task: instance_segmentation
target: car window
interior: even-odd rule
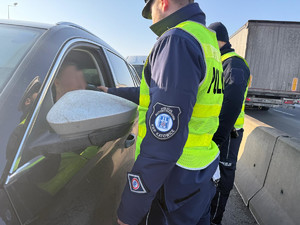
[[[100,66],[97,61],[97,56],[98,52],[94,52],[94,49],[89,50],[85,48],[75,48],[68,53],[61,64],[46,95],[38,116],[25,144],[23,146],[23,150],[22,154],[18,160],[18,165],[13,169],[16,170],[24,165],[28,162],[41,154],[41,152],[33,149],[38,149],[38,146],[44,141],[42,136],[53,132],[46,120],[46,115],[54,104],[65,94],[74,90],[82,90],[87,89],[88,84],[92,85],[96,87],[100,85],[106,85],[105,79],[103,77]],[[11,141],[7,148],[11,152],[16,152],[19,146],[20,140],[19,142]],[[21,121],[21,123],[16,130],[22,129],[22,125],[28,122],[27,120],[27,116],[34,109],[28,111],[27,115],[25,113]],[[35,80],[35,86],[36,92],[32,92],[34,97],[36,97],[36,93],[41,86],[41,85],[37,77]]]
[[[130,70],[132,76],[132,80],[133,79],[136,86],[140,86],[140,79],[135,69],[132,65],[128,64],[128,66]]]
[[[0,79],[0,93],[3,89],[3,88],[18,66],[20,61],[24,58],[25,54],[29,51],[32,46],[45,30],[40,29],[28,28],[8,25],[0,25],[0,73],[1,74]]]
[[[22,150],[21,154],[17,160],[17,164],[12,169],[16,172],[11,176],[11,180],[8,190],[12,198],[12,202],[17,206],[16,210],[20,213],[24,210],[21,205],[26,205],[26,210],[32,215],[39,211],[42,207],[46,206],[49,202],[82,168],[86,166],[87,162],[93,158],[100,150],[102,146],[84,146],[79,142],[74,145],[74,137],[72,140],[72,147],[68,137],[62,137],[55,133],[48,123],[46,118],[48,113],[55,103],[65,94],[71,91],[86,89],[87,84],[98,85],[106,85],[105,80],[102,76],[101,66],[97,60],[97,55],[94,49],[81,48],[77,48],[70,51],[61,63],[49,88],[46,94],[37,117],[34,122],[33,126],[23,144],[21,144]],[[10,149],[14,148],[18,149],[19,145],[11,141],[11,146],[7,146],[10,152],[17,152]],[[33,202],[33,198],[29,197],[34,193],[39,196],[38,202]],[[22,129],[22,125],[28,122],[26,116],[23,121],[16,129],[18,130]],[[35,85],[39,84],[38,78],[36,78]],[[25,219],[29,215],[22,214]]]
[[[142,74],[144,66],[145,65],[132,65],[135,69],[141,80],[142,77]]]
[[[111,69],[116,80],[117,84],[117,86],[122,87],[131,87],[135,86],[131,77],[129,69],[125,61],[121,58],[113,53],[109,51],[107,51],[107,55],[111,66]]]
[[[68,55],[65,59],[62,65],[52,86],[52,92],[54,101],[57,101],[61,96],[70,91],[75,90],[86,89],[91,86],[95,88],[101,85],[105,85],[105,84],[101,70],[94,55],[90,51],[82,49],[73,49]]]

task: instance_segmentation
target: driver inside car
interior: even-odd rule
[[[85,80],[83,72],[75,63],[71,62],[65,62],[61,67],[56,78],[55,79],[53,87],[53,94],[55,102],[57,102],[62,96],[68,92],[76,90],[82,90],[86,89],[87,84]]]

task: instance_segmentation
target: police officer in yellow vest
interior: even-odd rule
[[[247,90],[250,74],[248,63],[232,49],[229,40],[227,29],[222,23],[218,22],[210,25],[209,28],[216,32],[219,45],[221,52],[221,57],[223,65],[223,75],[225,84],[224,93],[224,99],[220,116],[219,118],[220,122],[219,128],[215,134],[213,139],[220,147],[220,168],[221,178],[217,190],[217,192],[212,202],[211,209],[211,214],[212,224],[221,224],[222,218],[229,195],[229,194],[233,187],[236,165],[238,153],[243,134],[245,99],[247,95]]]
[[[218,117],[221,110],[223,98],[223,87],[221,58],[215,33],[207,29],[205,25],[205,15],[196,3],[191,0],[147,0],[142,16],[153,21],[152,30],[159,37],[148,58],[143,73],[140,88],[101,88],[109,93],[124,97],[139,104],[139,127],[136,148],[136,162],[127,177],[128,181],[123,193],[121,202],[118,210],[119,224],[135,225],[139,224],[160,225],[164,224],[177,225],[210,225],[210,203],[215,193],[215,184],[212,179],[219,162],[219,149],[212,139],[218,127]]]

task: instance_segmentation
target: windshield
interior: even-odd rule
[[[2,92],[3,88],[10,78],[22,59],[25,55],[30,49],[37,39],[44,31],[44,30],[25,27],[21,27],[9,25],[0,25],[0,50],[1,48],[0,55],[0,92]]]

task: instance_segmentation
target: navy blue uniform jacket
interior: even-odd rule
[[[184,183],[190,182],[191,186],[185,190],[177,190],[166,194],[168,199],[176,198],[183,198],[194,192],[193,187],[193,183],[197,183],[201,173],[201,180],[210,180],[216,169],[218,163],[216,159],[205,171],[189,171],[175,165],[181,155],[188,136],[188,124],[190,120],[196,100],[199,84],[204,79],[206,69],[204,58],[200,44],[190,35],[184,31],[179,29],[166,30],[184,21],[191,20],[205,25],[205,15],[195,2],[183,8],[166,18],[156,24],[152,25],[151,28],[159,37],[149,56],[149,62],[145,70],[145,78],[150,88],[150,102],[149,109],[146,116],[147,132],[145,137],[141,145],[141,152],[134,165],[128,177],[128,182],[125,188],[120,206],[118,212],[119,219],[123,222],[132,225],[138,224],[147,213],[156,194],[171,174],[177,173],[178,178]],[[181,113],[174,116],[179,116],[179,120],[172,125],[178,127],[176,134],[167,140],[159,140],[153,133],[149,131],[149,122],[154,121],[151,117],[152,113],[156,110],[155,105],[161,105],[174,106],[180,108]],[[110,88],[108,92],[128,99],[138,104],[139,102],[139,88]],[[174,210],[176,206],[170,201],[166,201],[168,210]],[[140,193],[133,192],[134,187],[138,189]]]
[[[224,143],[229,136],[240,113],[243,105],[244,97],[250,75],[249,69],[243,60],[237,57],[231,57],[223,62],[224,91],[224,98],[221,111],[219,118],[220,123],[218,129],[213,138],[214,141],[220,146]],[[231,43],[228,43],[221,48],[221,55],[235,51],[231,47]]]

